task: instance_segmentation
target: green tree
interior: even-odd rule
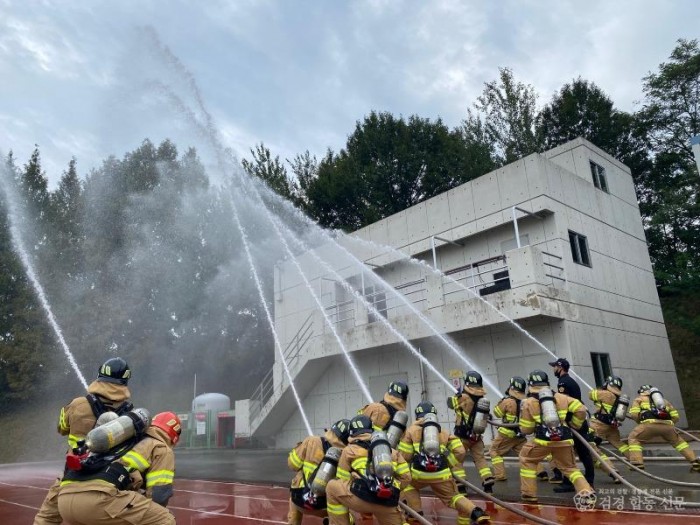
[[[700,181],[689,142],[691,137],[700,133],[700,50],[697,40],[686,40],[680,39],[670,56],[670,61],[660,64],[658,72],[647,75],[643,80],[644,99],[642,109],[636,114],[649,142],[652,154],[653,168],[641,179],[640,184],[645,191],[640,194],[640,206],[646,218],[646,231],[657,280],[661,285],[699,279],[700,275],[697,262],[700,258],[700,204],[699,197]]]
[[[537,97],[533,86],[518,82],[509,68],[499,68],[499,79],[486,83],[483,91],[468,113],[463,125],[464,131],[470,137],[483,137],[486,143],[492,145],[496,164],[501,165],[508,164],[539,150],[539,145],[535,127],[537,112],[536,105]]]
[[[250,150],[253,158],[252,161],[245,159],[241,160],[243,168],[248,175],[261,179],[269,187],[279,195],[287,199],[292,199],[297,192],[295,183],[289,176],[283,162],[281,162],[279,156],[272,157],[270,150],[262,142]]]
[[[316,169],[310,169],[307,176],[299,179],[306,211],[324,226],[353,230],[393,214],[484,173],[490,163],[489,148],[482,143],[476,144],[471,136],[461,130],[450,131],[439,118],[434,122],[414,115],[407,120],[385,113],[372,112],[356,125],[354,132],[349,136],[346,147],[337,154],[329,150]]]

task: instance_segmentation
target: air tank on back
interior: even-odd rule
[[[87,435],[85,441],[87,448],[92,452],[99,453],[103,453],[108,451],[114,447],[123,443],[149,427],[151,420],[149,412],[143,408],[137,408],[124,415],[110,421],[92,429]]]

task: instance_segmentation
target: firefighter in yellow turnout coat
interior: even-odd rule
[[[401,493],[402,500],[414,510],[422,514],[422,507],[419,491],[428,486],[438,498],[447,506],[458,511],[457,525],[469,525],[473,523],[487,523],[491,518],[464,495],[459,492],[450,468],[461,464],[466,453],[460,439],[441,429],[437,422],[437,411],[432,403],[422,401],[415,410],[416,421],[406,430],[399,444],[399,450],[411,467],[411,482]],[[415,519],[409,518],[408,523],[418,523]]]
[[[179,440],[181,425],[179,418],[172,411],[156,414],[143,439],[118,460],[101,472],[87,476],[71,476],[68,471],[61,484],[58,500],[60,514],[70,523],[83,525],[126,524],[155,525],[175,525],[175,517],[165,508],[173,492],[175,460],[172,448]],[[136,491],[145,486],[145,496]]]
[[[493,467],[496,481],[506,481],[507,479],[503,456],[512,450],[517,455],[528,440],[515,428],[498,427],[498,434],[492,441],[489,453]],[[506,397],[502,398],[493,410],[495,416],[507,424],[517,424],[520,417],[520,404],[525,399],[526,383],[524,378],[515,376],[510,379],[509,387],[506,393]],[[545,482],[550,478],[540,462],[537,472],[537,478]]]
[[[134,408],[129,400],[131,395],[127,385],[131,374],[130,368],[124,359],[118,357],[109,359],[100,367],[97,379],[88,386],[88,394],[74,399],[60,411],[57,429],[60,434],[67,437],[68,445],[68,453],[77,446],[78,441],[84,439],[89,431],[93,429],[99,416],[106,411],[112,411],[121,415]],[[60,478],[51,487],[38,513],[34,519],[34,525],[44,525],[62,523],[62,518],[59,512],[57,500],[60,484]]]
[[[329,448],[334,447],[342,450],[347,444],[349,436],[349,428],[350,420],[342,419],[332,425],[323,436],[309,436],[290,451],[288,458],[288,465],[291,470],[296,471],[296,475],[292,481],[290,489],[290,497],[288,519],[288,525],[298,525],[302,523],[303,514],[323,517],[327,515],[325,498],[319,500],[310,496],[310,486],[318,468]]]
[[[585,497],[592,492],[592,488],[576,466],[573,445],[574,438],[569,427],[576,429],[580,428],[586,417],[586,408],[581,402],[564,394],[554,393],[549,389],[549,382],[547,374],[539,369],[530,373],[528,380],[529,389],[528,396],[521,404],[520,430],[523,435],[535,434],[534,438],[525,444],[520,453],[521,500],[531,504],[537,502],[537,491],[536,472],[537,464],[550,454],[563,474],[570,480],[578,493]]]
[[[408,397],[409,389],[405,383],[398,381],[394,381],[389,386],[387,391],[384,395],[382,401],[370,403],[358,411],[358,415],[365,415],[371,420],[374,430],[382,430],[386,431],[389,424],[397,411],[406,411],[406,402]]]
[[[619,430],[620,422],[616,419],[615,414],[618,409],[623,381],[619,376],[609,376],[602,387],[590,391],[589,396],[597,409],[589,423],[595,435],[595,444],[590,444],[596,448],[603,440],[607,440],[624,455],[628,458],[629,446],[622,442]],[[599,450],[604,469],[612,474],[615,470],[610,460],[605,453]],[[621,482],[614,478],[616,484]]]
[[[639,468],[644,468],[643,459],[643,443],[658,437],[668,442],[690,463],[693,471],[700,472],[700,459],[696,458],[695,454],[686,441],[679,436],[678,432],[674,427],[679,418],[679,414],[672,404],[665,399],[659,390],[650,385],[643,385],[638,391],[639,396],[633,402],[629,411],[629,416],[639,424],[628,435],[629,455],[629,461]]]
[[[380,525],[402,525],[403,521],[398,505],[400,490],[408,485],[411,479],[409,466],[401,455],[396,451],[391,449],[382,432],[373,432],[372,423],[368,417],[359,414],[351,420],[349,444],[343,449],[337,470],[337,478],[329,482],[326,491],[328,516],[330,525],[347,525],[351,524],[349,510],[374,515]]]
[[[478,470],[484,488],[487,492],[491,492],[495,480],[484,453],[485,448],[482,435],[472,433],[477,402],[485,395],[482,377],[478,372],[468,371],[465,376],[464,388],[461,393],[447,399],[448,408],[453,409],[456,414],[456,425],[453,433],[460,438],[465,449],[471,456]],[[455,475],[466,478],[466,473],[463,468],[453,469]]]

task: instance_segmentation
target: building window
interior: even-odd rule
[[[597,387],[602,387],[606,378],[612,375],[612,368],[610,362],[610,358],[609,354],[599,353],[591,353],[592,362],[595,381]]]
[[[578,264],[579,264],[591,267],[590,256],[587,241],[587,237],[572,231],[569,231],[569,237],[571,248],[573,261]]]
[[[609,193],[606,174],[604,167],[599,165],[592,161],[590,161],[590,166],[593,182],[595,187],[607,193]]]

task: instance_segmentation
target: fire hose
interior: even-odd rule
[[[498,505],[526,519],[542,525],[559,525],[558,523],[535,516],[497,498],[492,495],[485,492],[461,477],[455,475],[454,477],[457,482],[473,491],[482,497],[489,500]]]
[[[660,477],[645,471],[646,470],[641,469],[630,462],[625,458],[619,455],[607,448],[600,446],[600,449],[604,451],[632,469],[650,478],[661,482],[667,484],[687,487],[700,488],[700,483],[685,482],[668,479]]]
[[[405,503],[399,500],[399,506],[405,512],[410,515],[419,522],[424,525],[434,525],[429,521],[423,516],[410,507]]]
[[[618,480],[623,484],[648,498],[664,503],[668,503],[667,499],[651,494],[644,490],[640,489],[632,484],[615,471],[609,473],[617,480]],[[597,460],[603,463],[603,461],[600,455],[577,430],[570,428],[575,438],[579,440],[590,452]],[[700,502],[697,503],[693,502],[674,502],[674,507],[700,508]]]
[[[700,438],[689,432],[682,429],[676,427],[676,430],[681,433],[687,436],[696,441],[700,442]]]

